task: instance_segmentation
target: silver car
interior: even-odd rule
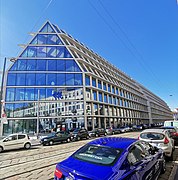
[[[4,151],[5,150],[17,149],[21,148],[30,149],[31,145],[31,142],[28,135],[26,134],[12,134],[8,136],[1,139],[0,140],[0,152]]]
[[[173,152],[175,148],[174,145],[174,141],[170,136],[169,132],[167,130],[163,129],[147,129],[145,130],[140,133],[139,140],[142,140],[148,142],[152,145],[162,149],[164,152],[164,154],[168,160],[173,160]]]

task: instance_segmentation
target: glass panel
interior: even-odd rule
[[[15,101],[19,101],[22,100],[23,102],[25,95],[25,89],[23,88],[16,88],[15,93]]]
[[[38,34],[38,44],[47,44],[47,35],[42,34]]]
[[[46,57],[46,47],[37,47],[37,57]]]
[[[92,86],[96,87],[96,79],[94,78],[92,78]]]
[[[74,74],[66,74],[66,85],[74,85]]]
[[[62,74],[57,74],[57,85],[62,86],[63,86],[67,83],[65,83],[66,79],[65,74],[61,73]]]
[[[14,117],[23,117],[24,113],[23,114],[24,103],[15,103],[14,106]]]
[[[47,74],[46,77],[47,81],[47,85],[52,85],[52,86],[56,85],[56,74]]]
[[[14,104],[6,104],[5,107],[6,114],[8,118],[11,117],[13,117]]]
[[[21,86],[22,84],[22,86],[25,85],[25,74],[24,73],[20,74],[22,73],[17,73],[16,80],[16,84],[17,86]]]
[[[105,93],[104,96],[104,102],[107,103],[108,103],[107,99],[107,95]]]
[[[30,44],[37,44],[38,42],[38,36],[35,36],[33,40],[32,40]]]
[[[107,91],[105,90],[107,90],[106,85],[106,83],[103,83],[103,90]]]
[[[101,81],[99,79],[98,82],[98,88],[102,89]]]
[[[47,70],[50,71],[56,71],[56,63],[57,65],[56,60],[48,60],[47,63]]]
[[[7,86],[14,86],[16,81],[16,74],[14,74],[8,73],[7,82]]]
[[[55,35],[48,35],[47,42],[47,44],[55,45],[56,44],[57,36]]]
[[[86,75],[85,78],[85,82],[86,86],[90,86],[90,77]]]
[[[65,56],[65,51],[63,46],[59,46],[61,47],[57,47],[57,56],[56,57],[60,58],[64,58]]]
[[[26,85],[29,86],[34,86],[36,81],[35,80],[35,74],[33,74],[29,73],[31,74],[26,74]]]
[[[39,71],[46,71],[46,60],[37,60],[36,63],[36,70]]]
[[[71,54],[69,52],[66,47],[64,47],[65,53],[64,57],[68,58],[72,58]]]
[[[56,57],[56,47],[47,47],[47,57]]]
[[[57,71],[65,71],[66,69],[66,61],[64,60],[56,60],[57,64]]]
[[[26,63],[27,60],[23,60],[19,59],[18,61],[18,65],[17,70],[21,71],[25,71],[26,69],[26,65],[27,61]]]
[[[25,57],[36,57],[37,56],[37,48],[36,47],[28,47],[28,53],[27,56],[25,56]],[[24,57],[24,56],[23,56]]]
[[[46,96],[46,89],[44,88],[38,88],[40,89],[36,88],[35,91],[35,100],[38,100],[38,89],[39,91],[39,100],[45,100]]]
[[[99,101],[102,102],[103,102],[102,94],[103,93],[99,92]]]
[[[18,64],[18,59],[17,62],[16,60],[12,66],[9,71],[16,71]]]
[[[45,32],[54,33],[55,32],[49,23],[46,23],[42,29],[41,28],[40,32]]]
[[[82,85],[83,83],[82,74],[75,74],[75,80],[74,85]]]
[[[54,92],[55,92],[58,90],[55,91],[55,88],[46,88],[46,98],[49,99],[54,99],[53,94],[54,96]],[[56,89],[57,89],[57,88],[56,87]]]
[[[36,60],[29,60],[31,59],[27,60],[27,71],[31,71],[36,70]]]
[[[28,101],[34,100],[34,88],[26,88],[25,93],[25,100],[30,100]]]
[[[93,91],[93,100],[97,101],[97,92],[95,91]]]
[[[46,85],[46,79],[45,74],[40,73],[38,74],[37,72],[36,77],[36,85]]]
[[[108,92],[111,92],[111,87],[108,83]]]
[[[62,45],[63,44],[59,37],[57,36],[56,44],[58,45],[61,44]]]
[[[76,62],[74,60],[74,71],[77,72],[81,72],[81,70]],[[86,69],[83,67],[85,71],[86,73]]]
[[[74,72],[74,60],[66,60],[66,72]]]
[[[6,91],[6,101],[14,101],[15,93],[15,88],[7,88]]]

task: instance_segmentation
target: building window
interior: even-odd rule
[[[111,92],[111,87],[109,83],[108,86],[108,92]]]
[[[98,88],[102,89],[102,85],[100,80],[98,80]]]
[[[107,103],[108,103],[107,96],[107,94],[104,94],[104,102]]]
[[[92,86],[96,87],[96,79],[94,78],[92,78]]]
[[[86,86],[90,86],[90,76],[87,76],[86,74],[85,78],[85,82]]]
[[[99,92],[99,101],[102,102],[103,102],[103,99],[102,94],[103,93]]]
[[[106,83],[103,83],[103,90],[107,91]]]
[[[95,91],[93,91],[93,100],[97,101],[97,92]]]

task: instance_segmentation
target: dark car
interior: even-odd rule
[[[176,145],[178,144],[178,128],[174,126],[163,126],[159,128],[164,129],[168,130],[168,131],[170,134],[171,138],[173,138]]]
[[[143,141],[138,140],[129,138],[113,137],[103,137],[90,142],[82,147],[65,160],[57,164],[55,169],[54,180],[74,179],[91,180],[146,180],[144,179],[150,180],[157,179],[160,174],[165,172],[165,161],[164,156],[162,150],[152,146],[148,143]]]
[[[106,136],[107,134],[106,130],[103,128],[98,128],[96,129],[95,129],[89,132],[89,136],[92,137],[98,137],[103,135]]]
[[[75,141],[76,140],[87,139],[89,139],[89,134],[87,130],[83,128],[79,129],[75,129],[72,133]]]
[[[58,132],[54,132],[50,134],[46,137],[42,138],[40,142],[41,142],[42,145],[53,145],[54,143],[65,142],[63,141],[69,142],[73,140],[73,135],[66,131],[62,131]]]

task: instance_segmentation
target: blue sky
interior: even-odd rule
[[[178,108],[178,52],[178,6],[175,0],[114,0],[27,0],[0,0],[0,67],[2,71],[4,57],[17,57],[22,50],[17,44],[26,44],[31,38],[28,33],[37,31],[43,25],[46,20],[50,20],[52,23],[56,24],[81,42],[85,44],[104,58],[116,66],[121,70],[165,101],[171,109]]]

